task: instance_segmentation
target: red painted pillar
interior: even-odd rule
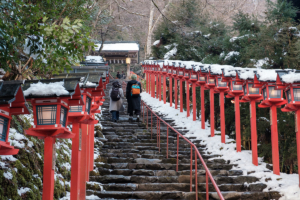
[[[224,98],[224,92],[220,92],[220,114],[221,130],[221,143],[225,143],[225,113]]]
[[[180,112],[183,112],[183,90],[182,83],[182,79],[180,79]]]
[[[177,83],[178,85],[178,80],[176,79],[174,79],[174,84],[175,92],[174,90],[175,102],[175,109],[178,109],[178,90],[177,87],[178,89]]]
[[[214,90],[212,87],[210,90],[210,119],[211,133],[211,137],[214,137]]]
[[[159,80],[158,85],[159,89],[158,87],[159,95],[159,101],[161,101],[161,82],[162,78],[160,74],[159,77],[159,78],[158,82]]]
[[[172,96],[172,86],[173,88],[172,83],[172,79],[170,76],[169,81],[169,89],[170,103],[170,107],[172,107],[172,99],[173,101]]]
[[[237,152],[241,152],[241,140],[240,123],[240,109],[239,100],[239,96],[235,96],[235,120],[236,136],[236,150]]]
[[[157,76],[155,73],[154,78],[154,98],[157,98]]]
[[[150,95],[150,88],[151,86],[150,87],[151,82],[150,78],[151,79],[150,73],[148,73],[148,92]]]
[[[200,95],[201,101],[201,128],[204,129],[205,129],[205,95],[204,90],[205,92],[204,86],[201,86],[201,97]]]
[[[196,85],[194,82],[192,85],[192,89],[193,103],[193,121],[196,121],[196,116],[197,112],[196,107]]]
[[[87,124],[83,124],[81,125],[82,129],[82,144],[81,157],[80,170],[81,168],[80,175],[80,195],[79,199],[86,199],[86,176],[87,158],[87,140],[88,126]]]
[[[160,92],[159,83],[159,76],[157,73],[156,78],[156,98],[159,99],[159,90]]]
[[[164,80],[163,83],[164,81],[163,86],[163,100],[165,105],[166,103],[166,77],[164,74],[163,79]]]
[[[299,167],[300,165],[300,133],[299,129],[300,121],[300,111],[299,108],[296,112],[295,110],[295,122],[296,122],[295,126],[296,134],[297,150],[298,165]],[[300,169],[298,166],[299,181],[299,188],[300,186]]]
[[[190,105],[189,107],[190,103],[189,105],[190,101],[190,98],[189,85],[188,81],[186,81],[186,101],[187,113],[187,117],[191,116],[190,115]]]
[[[71,183],[70,194],[71,200],[77,200],[79,199],[80,187],[80,175],[81,151],[81,141],[80,143],[81,137],[82,131],[81,131],[79,123],[73,123],[72,127],[72,131],[75,135],[75,136],[72,140],[72,146],[71,165]]]
[[[94,169],[94,124],[90,125],[90,130],[89,134],[90,142],[90,158],[89,171],[93,171]]]
[[[273,173],[277,175],[280,175],[280,169],[279,156],[279,152],[278,135],[277,118],[277,107],[273,105],[270,109],[271,113],[271,132],[272,150],[272,155],[273,169]]]
[[[42,199],[45,200],[53,200],[54,194],[54,181],[55,163],[53,163],[53,156],[56,157],[55,147],[55,139],[52,137],[46,137],[44,140],[44,160],[43,179],[43,195]]]
[[[86,175],[86,181],[89,181],[89,177],[90,161],[90,138],[89,140],[90,136],[90,125],[88,125],[87,128],[86,144],[87,145],[86,148],[86,167],[85,171]]]
[[[252,157],[252,161],[254,165],[258,166],[258,160],[257,143],[257,137],[256,120],[256,104],[255,100],[251,100],[250,103],[251,104],[250,106],[251,130],[251,139]]]

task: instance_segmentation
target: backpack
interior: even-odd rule
[[[132,84],[131,89],[131,96],[139,96],[140,94],[140,89],[141,89],[138,83],[134,84]]]
[[[120,100],[120,95],[119,88],[117,88],[113,87],[111,93],[110,98],[111,96],[112,101],[116,101]]]

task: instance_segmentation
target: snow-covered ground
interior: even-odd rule
[[[178,127],[186,127],[189,132],[185,136],[187,137],[192,136],[196,136],[197,138],[202,140],[202,143],[207,145],[207,153],[221,155],[221,159],[230,160],[230,164],[237,164],[237,166],[232,169],[243,170],[245,176],[250,172],[251,172],[250,176],[254,176],[260,179],[260,181],[268,186],[264,191],[278,191],[284,196],[279,199],[282,200],[300,200],[299,178],[298,174],[289,174],[281,173],[281,176],[275,175],[266,167],[267,163],[263,162],[263,158],[259,158],[259,166],[252,165],[252,152],[247,150],[237,153],[235,149],[236,145],[233,139],[229,139],[226,135],[226,144],[221,144],[221,136],[217,135],[214,137],[210,137],[210,128],[208,123],[206,122],[205,130],[201,130],[201,125],[199,120],[195,121],[192,120],[192,115],[187,118],[186,110],[181,114],[178,107],[177,111],[174,107],[170,107],[169,103],[165,104],[157,99],[152,98],[148,93],[143,92],[141,95],[143,100],[149,105],[151,106],[154,111],[164,114],[168,118],[172,118],[175,122]],[[219,133],[219,131],[215,131],[215,133]],[[250,184],[244,183],[248,185]]]

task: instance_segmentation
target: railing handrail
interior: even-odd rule
[[[214,179],[207,166],[200,153],[195,144],[194,144],[180,133],[174,128],[169,124],[162,119],[142,100],[142,102],[150,111],[150,112],[166,125],[166,126],[175,132],[176,134],[180,136],[193,147],[199,158],[201,162],[204,167],[206,172],[210,179],[217,193],[221,200],[225,200],[219,188]],[[195,171],[195,178],[197,175],[197,171]],[[196,196],[197,198],[197,193]],[[177,142],[179,142],[178,140]],[[196,185],[195,187],[197,187]],[[196,166],[196,163],[195,164]],[[208,188],[208,185],[207,186]]]

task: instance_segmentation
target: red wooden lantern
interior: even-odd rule
[[[250,110],[250,114],[251,134],[251,139],[252,159],[252,163],[257,166],[258,164],[257,140],[257,136],[256,115],[256,102],[262,100],[261,89],[257,88],[254,88],[254,74],[257,71],[253,70],[247,70],[240,73],[241,74],[237,73],[236,78],[235,84],[237,85],[241,85],[243,86],[244,96],[243,95],[240,101],[241,102],[249,102]]]
[[[177,78],[178,76],[180,83],[180,87],[179,85],[180,89],[180,112],[183,112],[183,94],[182,83],[184,79],[183,80],[184,74],[184,69],[182,65],[181,67],[181,63],[177,63],[179,64],[179,66],[177,70],[178,71]]]
[[[215,81],[216,85],[215,90],[216,92],[220,93],[219,101],[220,111],[220,115],[221,133],[221,143],[225,143],[225,104],[224,100],[225,98],[224,94],[229,90],[228,83],[228,82],[222,80],[222,76],[219,75],[215,77]]]
[[[163,77],[163,99],[165,105],[166,103],[166,78],[168,71],[168,65],[163,65],[162,71]]]
[[[189,83],[190,81],[192,84],[192,92],[193,108],[193,121],[196,121],[196,116],[197,112],[196,107],[196,88],[198,80],[198,71],[197,73],[194,65],[192,65],[192,69],[190,73]]]
[[[54,177],[56,148],[55,147],[55,138],[72,138],[76,135],[67,129],[69,110],[69,106],[78,106],[83,105],[80,89],[78,83],[79,79],[75,78],[76,79],[58,79],[42,80],[26,81],[23,86],[24,93],[27,99],[31,101],[33,108],[34,123],[33,127],[25,131],[27,135],[34,136],[44,140],[44,159],[43,182],[43,199],[53,199],[54,187]]]
[[[237,152],[241,152],[241,141],[240,122],[240,102],[239,98],[241,95],[242,97],[244,93],[242,85],[238,85],[236,81],[237,73],[239,73],[238,71],[234,70],[229,71],[225,70],[223,70],[222,79],[223,81],[227,81],[229,85],[229,90],[227,95],[225,96],[228,98],[234,98],[235,117],[235,121],[236,139],[236,150]]]
[[[190,104],[190,97],[188,96],[190,96],[189,92],[190,94],[189,90],[190,86],[189,87],[190,72],[191,70],[186,68],[188,67],[185,64],[184,66],[184,76],[182,78],[186,83],[186,103],[187,117],[191,116],[190,115],[189,102]]]
[[[214,137],[214,128],[215,130],[214,119],[214,89],[216,85],[215,74],[212,74],[210,67],[209,66],[208,73],[208,74],[206,78],[206,87],[210,89],[210,117],[211,133],[211,137]]]
[[[14,155],[18,153],[19,151],[18,149],[14,149],[14,147],[10,145],[8,141],[10,125],[11,120],[13,115],[29,114],[30,113],[27,107],[22,89],[21,87],[22,81],[4,81],[0,82],[0,95],[1,93],[0,102],[0,155]]]
[[[200,87],[201,93],[200,91],[201,105],[201,128],[204,129],[205,129],[205,94],[204,92],[206,88],[206,80],[208,72],[209,71],[205,70],[205,65],[199,65],[200,68],[198,72],[198,80],[197,85],[201,86]]]
[[[277,108],[287,103],[287,101],[283,98],[283,94],[282,89],[276,89],[275,86],[276,77],[274,80],[264,80],[263,82],[261,76],[257,75],[255,75],[254,82],[254,87],[261,88],[262,88],[263,97],[263,101],[258,105],[261,108],[269,108],[270,106],[270,119],[271,127],[272,149],[273,172],[273,173],[279,175],[280,175],[279,153],[278,138],[277,117]],[[275,72],[282,74],[286,74],[289,72],[281,70]]]
[[[300,132],[299,128],[300,124],[300,78],[296,79],[293,77],[300,77],[300,71],[295,71],[297,72],[289,72],[291,73],[285,75],[281,75],[281,76],[278,74],[276,82],[276,89],[284,89],[286,98],[287,98],[287,103],[284,108],[280,109],[284,112],[289,112],[294,111],[295,113],[295,128],[296,136],[297,150],[298,166],[300,166]],[[299,188],[300,186],[300,168],[298,168],[299,180]]]
[[[168,63],[168,71],[167,75],[169,79],[169,95],[170,103],[170,107],[172,107],[173,99],[173,79],[172,81],[173,75],[173,68],[174,68],[172,64]]]
[[[177,90],[178,86],[178,81],[179,79],[177,75],[178,73],[178,68],[174,65],[177,63],[173,62],[172,65],[172,76],[174,79],[174,94],[175,100],[174,98],[175,102],[175,109],[178,109],[178,88]]]

